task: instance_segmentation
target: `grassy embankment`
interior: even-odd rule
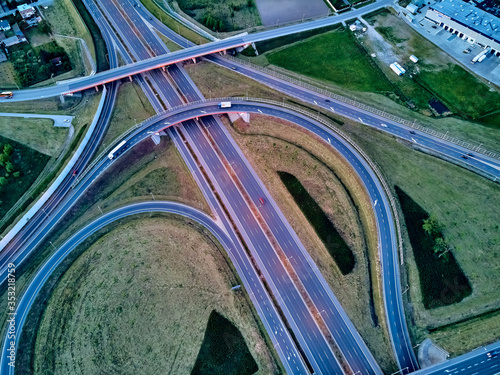
[[[120,85],[117,96],[117,104],[114,106],[110,123],[107,131],[96,154],[96,157],[114,140],[130,128],[155,114],[154,110],[139,86],[136,82],[125,82]]]
[[[40,325],[34,345],[34,374],[111,373],[132,374],[145,369],[152,373],[162,373],[167,369],[178,374],[191,374],[206,331],[223,328],[225,338],[234,343],[238,342],[242,350],[248,344],[247,353],[238,350],[233,359],[237,361],[246,354],[255,359],[262,374],[276,373],[277,367],[260,334],[255,312],[244,293],[231,291],[231,286],[241,283],[224,251],[206,230],[182,218],[157,214],[153,217],[144,214],[136,220],[128,219],[106,229],[77,249],[65,266],[57,270],[58,275],[48,283],[52,287],[44,291],[45,295],[53,289],[48,299],[46,309],[41,317],[30,314],[32,319],[40,318]],[[224,357],[225,374],[252,374],[252,362],[246,371],[235,372]],[[215,322],[209,318],[214,309],[235,326],[228,326],[229,322]],[[236,336],[240,330],[245,342]],[[212,356],[206,364],[214,364]]]
[[[301,41],[295,38],[275,39],[267,42],[257,50],[266,52],[262,55],[251,59],[256,63],[264,65],[273,64],[287,69],[294,77],[341,95],[360,101],[385,111],[439,131],[484,146],[492,150],[498,150],[497,146],[500,141],[500,133],[492,131],[489,127],[497,122],[495,114],[487,115],[500,105],[499,95],[460,67],[451,67],[452,60],[440,50],[415,33],[405,25],[393,29],[400,33],[406,32],[411,37],[410,42],[402,42],[401,46],[407,46],[404,52],[398,52],[405,55],[415,54],[425,59],[429,56],[434,58],[426,69],[422,69],[418,78],[422,84],[418,84],[407,75],[398,77],[378,58],[390,49],[384,45],[381,51],[373,49],[376,43],[371,43],[366,34],[359,40],[353,38],[350,31],[329,32]],[[486,117],[479,119],[489,126],[480,126],[476,123],[463,120],[456,117],[432,118],[426,102],[434,96],[446,103],[451,102],[462,103],[466,113],[457,110],[458,114],[474,118],[480,115]],[[477,94],[478,105],[469,99],[471,92]],[[411,102],[417,106],[418,111],[409,109],[405,102]],[[416,67],[425,66],[425,60],[421,60]],[[377,59],[370,56],[371,52],[377,53]],[[287,46],[291,41],[296,43]],[[455,83],[451,86],[450,79]],[[404,37],[398,34],[399,39]]]
[[[336,263],[343,275],[349,274],[353,269],[355,265],[354,255],[342,237],[338,232],[333,224],[318,204],[314,200],[296,177],[286,172],[278,171],[278,174],[281,180],[315,231]]]
[[[403,213],[415,260],[419,271],[420,285],[424,307],[428,309],[458,303],[471,294],[472,290],[466,276],[457,263],[452,250],[445,252],[435,253],[436,242],[432,235],[426,233],[423,227],[424,221],[429,219],[430,215],[424,210],[403,191],[396,186],[395,188]]]
[[[260,17],[254,0],[220,0],[216,1],[212,0],[178,0],[177,2],[180,9],[188,15],[205,26],[210,30],[222,32],[229,32],[257,26],[261,25]]]
[[[496,207],[500,205],[497,185],[459,167],[415,151],[376,130],[371,129],[343,118],[342,130],[347,132],[381,168],[389,185],[400,187],[428,212],[433,213],[444,228],[443,232],[447,241],[454,248],[454,256],[472,285],[473,294],[458,304],[426,311],[423,305],[417,268],[408,244],[405,251],[405,268],[408,272],[410,291],[404,295],[411,298],[412,308],[408,313],[410,326],[415,342],[429,336],[454,354],[463,353],[496,338],[495,328],[500,318],[484,317],[480,324],[482,335],[456,335],[461,330],[472,330],[477,322],[471,321],[449,328],[444,332],[433,332],[429,334],[428,329],[444,325],[500,307],[500,303],[495,286],[500,283],[498,272],[500,253]],[[236,73],[205,63],[185,67],[196,84],[207,97],[210,91],[213,97],[218,96],[244,95],[247,91],[250,96],[265,97],[281,101],[284,96]],[[256,169],[263,161],[256,161],[252,163]],[[257,121],[253,119],[250,129],[256,128]],[[346,304],[342,303],[349,315],[353,316]],[[280,138],[290,130],[276,134]],[[338,297],[340,288],[334,287],[335,292]],[[294,228],[297,232],[301,230],[300,226]],[[280,153],[274,152],[273,159]],[[487,128],[475,126],[478,130]],[[410,243],[406,236],[405,244]],[[279,204],[283,210],[285,204]],[[303,183],[303,178],[296,174]],[[277,187],[271,191],[278,191]]]
[[[158,19],[166,26],[180,35],[194,43],[199,44],[207,43],[208,41],[206,38],[202,37],[190,29],[186,27],[177,21],[173,18],[161,7],[158,4],[155,0],[140,0],[143,5]]]
[[[31,206],[62,170],[83,137],[87,127],[91,122],[95,113],[101,95],[89,92],[81,98],[73,97],[62,104],[56,98],[26,102],[8,103],[4,104],[4,110],[8,112],[45,113],[66,114],[75,116],[72,123],[75,132],[67,148],[66,155],[52,167],[43,170],[43,175],[40,175],[36,186],[31,186],[28,194],[22,196],[15,211],[0,219],[0,232],[4,233],[20,219],[22,214]],[[0,136],[5,135],[37,150],[43,150],[53,146],[53,150],[58,148],[61,153],[62,143],[58,144],[59,137],[67,136],[68,128],[47,130],[47,137],[40,137],[40,129],[37,129],[38,119],[30,119],[31,121],[26,120],[26,128],[14,128],[6,124],[0,127]],[[32,135],[22,135],[23,130],[33,130]],[[52,155],[52,163],[58,155]],[[57,110],[64,107],[64,110]]]
[[[6,157],[2,155],[5,144],[13,146],[13,153],[9,155],[6,162],[12,164],[13,169],[9,171],[9,167],[2,161],[0,165],[0,217],[4,217],[9,210],[31,185],[45,166],[50,157],[12,140],[0,136],[0,157]],[[15,172],[19,172],[18,176]]]

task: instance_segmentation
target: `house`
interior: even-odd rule
[[[37,26],[40,21],[41,23],[41,17],[33,17],[31,18],[25,19],[25,28],[34,27],[32,26]]]
[[[416,56],[412,55],[409,57],[410,59],[413,63],[417,63],[419,60]]]
[[[6,38],[3,42],[5,46],[5,47],[9,47],[20,43],[21,42],[18,38],[17,36],[11,36],[13,37]]]
[[[8,21],[4,20],[0,20],[0,29],[4,31],[10,30],[11,28],[11,27]]]
[[[35,9],[32,7],[26,4],[22,4],[17,7],[17,9],[21,15],[23,19],[29,18],[35,15]]]
[[[18,38],[20,42],[24,42],[27,41],[27,40],[24,35],[19,26],[16,22],[15,24],[12,25],[12,29],[14,32],[17,38]]]
[[[0,49],[0,63],[8,60],[7,56],[6,55],[3,51],[3,50]]]

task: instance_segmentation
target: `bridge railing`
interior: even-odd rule
[[[228,59],[274,77],[301,87],[308,90],[325,96],[346,104],[352,105],[365,111],[378,116],[439,138],[476,152],[486,155],[493,158],[500,159],[500,154],[489,150],[479,145],[479,146],[455,137],[452,137],[424,126],[417,124],[416,120],[412,122],[378,109],[362,103],[358,101],[329,91],[290,76],[288,72],[285,74],[278,71],[257,65],[245,60],[233,57],[225,54],[224,58]]]

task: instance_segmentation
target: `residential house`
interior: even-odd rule
[[[32,7],[27,4],[21,4],[23,5],[19,5],[17,8],[23,19],[29,18],[35,15],[35,8]]]
[[[11,27],[8,21],[6,20],[0,20],[0,29],[4,31],[10,30],[11,28]]]

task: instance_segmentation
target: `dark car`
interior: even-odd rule
[[[75,176],[77,175],[78,171],[79,170],[74,170],[72,175]]]
[[[469,152],[470,153],[467,153],[468,156],[473,157],[474,155],[473,154]]]
[[[415,134],[415,131],[411,130],[408,132],[411,134]]]
[[[324,101],[329,103],[330,101],[331,100],[327,99]]]
[[[468,156],[463,154],[460,156],[465,159],[468,159]]]
[[[259,199],[259,201],[261,204],[262,205],[266,202],[264,200],[261,196]]]

